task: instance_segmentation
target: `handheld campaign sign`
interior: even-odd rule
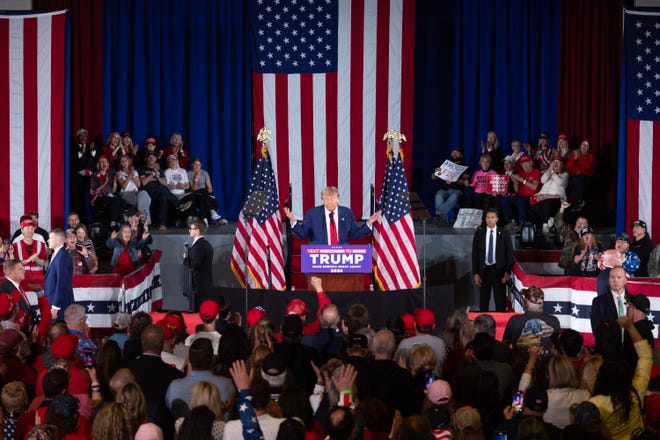
[[[301,255],[301,272],[306,273],[372,273],[372,245],[303,245]]]

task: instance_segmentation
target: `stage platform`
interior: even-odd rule
[[[427,300],[438,291],[443,291],[443,309],[451,310],[455,307],[468,307],[478,310],[479,294],[478,289],[473,285],[471,267],[471,249],[474,229],[457,229],[449,227],[441,227],[434,220],[426,222],[415,221],[415,233],[418,258],[422,275],[426,277],[426,294]],[[163,310],[188,310],[187,300],[183,295],[188,286],[187,271],[182,262],[184,244],[193,242],[185,229],[171,229],[165,232],[153,232],[153,249],[162,249],[161,268],[161,278],[163,289]],[[231,221],[228,226],[210,226],[204,235],[214,248],[213,276],[214,284],[222,288],[242,288],[230,268],[231,254],[236,224]],[[601,230],[598,238],[606,242],[613,237],[614,230]],[[543,245],[547,248],[559,248],[557,243],[549,241]],[[513,238],[514,249],[520,248],[519,238],[516,234]],[[424,289],[419,289],[423,299]],[[292,295],[288,292],[279,295]]]

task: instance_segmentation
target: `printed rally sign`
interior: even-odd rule
[[[301,272],[306,273],[371,273],[372,269],[372,247],[368,245],[303,245],[301,255]]]
[[[509,175],[488,175],[487,178],[487,186],[486,193],[494,195],[502,195],[506,194],[509,181]]]

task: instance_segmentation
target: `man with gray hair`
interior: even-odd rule
[[[381,399],[386,405],[391,416],[393,417],[395,410],[399,410],[404,418],[419,409],[415,407],[413,388],[413,379],[411,373],[394,362],[393,355],[396,347],[394,334],[389,330],[380,330],[375,334],[371,350],[375,360],[369,365],[368,383],[369,391],[367,396],[359,396],[360,398],[373,397]]]
[[[319,321],[321,328],[318,333],[304,335],[302,339],[302,344],[315,348],[318,352],[322,363],[324,363],[332,357],[338,357],[343,343],[343,333],[338,327],[340,320],[340,316],[339,311],[336,305],[331,303],[324,306],[321,310],[319,317]]]
[[[76,356],[81,359],[84,367],[90,367],[95,364],[98,352],[98,347],[89,337],[89,328],[87,321],[86,308],[79,304],[71,304],[65,309],[63,314],[65,322],[70,333],[76,336],[78,340],[76,347]]]
[[[284,215],[290,220],[293,233],[302,240],[309,239],[310,244],[330,245],[345,244],[350,240],[357,240],[371,233],[372,227],[380,215],[380,210],[374,214],[361,226],[357,226],[353,212],[349,207],[339,206],[339,190],[333,186],[327,186],[321,192],[322,205],[314,207],[307,212],[302,222],[298,222],[292,212],[285,206]]]
[[[480,333],[487,333],[494,341],[494,347],[493,360],[500,362],[503,362],[511,364],[512,358],[512,351],[509,346],[496,339],[496,320],[490,315],[485,313],[477,316],[473,322],[473,335]]]

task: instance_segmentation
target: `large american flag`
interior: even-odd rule
[[[255,169],[252,176],[247,198],[243,208],[240,213],[232,251],[231,264],[232,270],[241,284],[245,286],[247,269],[247,282],[250,287],[263,289],[282,290],[286,288],[283,251],[282,228],[277,188],[268,147],[264,144]],[[269,257],[271,277],[269,281],[268,261]]]
[[[0,236],[7,238],[18,226],[20,216],[30,211],[40,211],[40,226],[49,231],[53,221],[62,222],[64,214],[64,196],[65,86],[65,38],[66,10],[51,13],[27,15],[0,15]]]
[[[373,236],[373,255],[374,275],[382,290],[400,290],[420,287],[420,277],[419,266],[416,251],[415,236],[412,216],[410,212],[410,199],[402,159],[402,151],[394,151],[394,147],[389,147],[387,155],[387,167],[384,179],[380,201],[381,216],[374,225]]]
[[[367,218],[369,214],[370,184],[381,181],[385,165],[383,156],[377,154],[379,138],[389,127],[398,127],[405,133],[412,133],[415,0],[250,0],[253,43],[253,88],[254,128],[269,126],[275,135],[271,142],[282,202],[288,198],[285,189],[292,185],[291,210],[299,216],[315,205],[322,188],[329,185],[339,187],[343,206],[351,206],[358,218]]]
[[[637,219],[644,219],[648,226],[647,231],[657,239],[660,235],[660,221],[654,222],[655,217],[660,219],[660,193],[657,189],[660,185],[660,175],[657,171],[660,167],[660,13],[625,10],[624,16],[623,61],[623,73],[625,105],[626,153],[626,203],[625,230]]]

